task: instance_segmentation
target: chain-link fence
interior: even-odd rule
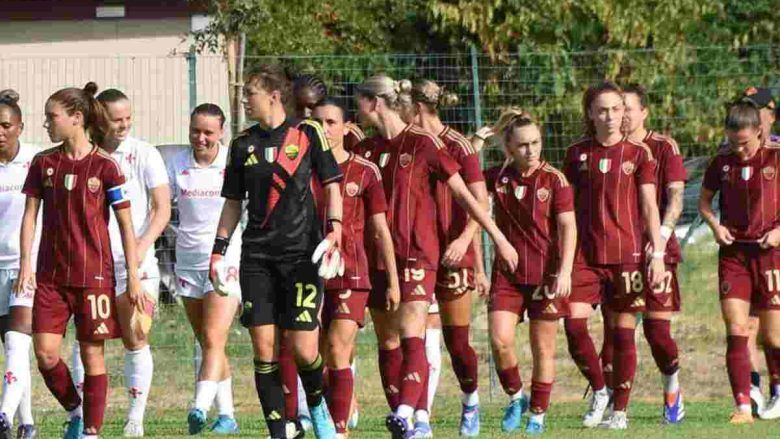
[[[545,158],[559,165],[566,147],[582,133],[581,93],[589,85],[607,77],[622,83],[640,83],[648,89],[650,100],[649,127],[674,136],[686,157],[690,180],[686,192],[685,213],[677,234],[692,234],[695,244],[687,246],[680,271],[686,312],[680,328],[699,337],[714,337],[721,332],[710,319],[716,295],[715,247],[707,241],[708,232],[691,230],[702,168],[722,137],[721,122],[726,104],[749,86],[780,87],[780,47],[765,46],[735,49],[719,47],[693,48],[682,47],[666,50],[533,53],[507,53],[491,57],[475,52],[461,54],[305,56],[247,58],[247,70],[259,63],[280,62],[292,73],[315,73],[325,80],[332,96],[354,111],[356,86],[369,75],[382,71],[397,79],[431,78],[459,96],[459,104],[442,110],[442,120],[468,135],[480,126],[494,122],[504,107],[519,106],[533,113],[544,125]],[[135,135],[156,144],[186,144],[188,111],[194,104],[209,101],[220,104],[227,112],[227,76],[221,56],[177,56],[161,58],[117,57],[105,58],[60,59],[0,57],[0,88],[14,87],[21,92],[26,125],[25,139],[43,145],[49,144],[42,129],[44,99],[60,86],[81,86],[88,80],[96,80],[101,87],[115,87],[125,90],[134,102]],[[164,273],[171,273],[173,252],[171,232],[157,244]],[[486,322],[483,306],[475,318],[477,348],[482,356],[487,353]],[[483,167],[495,166],[503,156],[499,147],[493,143],[484,152]],[[720,364],[703,357],[698,364]],[[163,343],[176,343],[176,338],[162,337]],[[247,349],[237,348],[242,356],[251,355]]]

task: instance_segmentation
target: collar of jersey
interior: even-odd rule
[[[189,161],[189,169],[202,169],[221,168],[225,168],[225,160],[220,160],[222,159],[222,155],[226,153],[221,142],[217,143],[218,153],[214,160],[207,166],[202,166],[198,164],[195,160],[194,156],[194,152],[191,147],[187,148],[189,149],[187,156]]]

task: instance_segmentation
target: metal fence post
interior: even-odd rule
[[[188,63],[189,91],[189,99],[190,113],[194,110],[197,105],[197,54],[194,46],[191,46],[189,51],[186,56]]]

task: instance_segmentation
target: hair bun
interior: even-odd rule
[[[91,97],[95,97],[97,93],[98,89],[98,85],[94,82],[90,81],[83,87],[83,91],[88,95]]]
[[[440,98],[438,103],[439,107],[451,107],[457,105],[459,102],[459,98],[457,94],[453,93],[446,92],[441,94]]]
[[[403,79],[395,82],[395,89],[396,93],[401,94],[409,94],[412,92],[413,86],[412,82],[407,79]]]
[[[0,102],[12,103],[14,104],[18,102],[21,96],[15,90],[11,89],[6,89],[1,91],[0,92]]]

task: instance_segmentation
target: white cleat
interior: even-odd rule
[[[127,420],[125,424],[123,432],[124,432],[124,437],[144,437],[144,430],[142,421],[132,420]]]
[[[610,399],[609,394],[605,388],[599,391],[595,391],[591,396],[589,404],[589,408],[583,418],[583,425],[587,428],[593,428],[598,426],[602,420]]]
[[[760,387],[751,385],[750,394],[749,394],[751,402],[751,410],[754,417],[760,416],[765,408],[766,403],[763,395],[761,391]]]
[[[776,419],[780,418],[780,396],[773,396],[765,407],[760,413],[759,416],[761,419],[768,420]]]
[[[603,422],[599,424],[599,428],[614,430],[625,430],[628,426],[628,422],[626,412],[619,411],[615,411],[609,417],[605,418]]]

